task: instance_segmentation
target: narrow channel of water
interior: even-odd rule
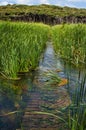
[[[78,68],[72,65],[67,62],[66,62],[58,56],[56,56],[56,55],[53,48],[52,43],[48,43],[48,44],[42,59],[40,60],[39,67],[39,71],[38,76],[39,74],[39,79],[43,80],[44,79],[42,73],[46,72],[46,71],[50,70],[55,71],[60,70],[62,71],[57,74],[62,78],[67,78],[69,81],[67,85],[65,86],[69,92],[70,94],[70,96],[72,96],[77,86],[80,85],[80,84],[86,73],[86,67],[84,66],[80,68]],[[47,80],[46,78],[45,80]]]
[[[3,114],[8,113],[11,111],[16,111],[16,110],[20,111],[24,110],[25,112],[15,114],[7,116],[0,116],[0,130],[15,130],[21,126],[20,124],[22,123],[22,127],[24,127],[24,130],[30,130],[36,128],[48,128],[48,129],[52,127],[54,128],[61,127],[60,125],[62,125],[56,119],[50,116],[46,116],[44,115],[40,116],[39,114],[35,116],[34,114],[30,114],[27,112],[34,111],[47,112],[57,114],[57,110],[67,106],[71,103],[70,98],[70,96],[72,100],[72,96],[77,86],[76,84],[81,82],[82,79],[86,70],[85,68],[83,71],[82,69],[80,78],[79,77],[79,69],[77,69],[67,63],[66,64],[63,60],[56,56],[52,45],[51,43],[48,43],[45,51],[40,60],[38,68],[36,71],[30,74],[27,73],[22,76],[20,81],[15,82],[11,81],[7,81],[0,79],[0,86],[5,88],[11,84],[12,85],[16,85],[20,87],[24,88],[23,93],[24,91],[23,95],[20,99],[19,104],[16,104],[14,100],[15,100],[15,96],[14,99],[12,94],[7,95],[4,93],[0,92],[0,115],[5,115]],[[55,71],[60,70],[62,70],[61,71],[57,73],[60,77],[65,78],[67,78],[69,81],[68,85],[63,86],[59,88],[55,86],[47,86],[46,84],[48,79],[47,78],[44,74],[46,72],[50,70],[57,72]],[[81,80],[78,81],[78,78]],[[12,99],[11,97],[12,95]]]

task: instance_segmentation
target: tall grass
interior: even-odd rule
[[[17,76],[17,72],[25,72],[35,68],[37,66],[39,59],[41,53],[46,45],[46,42],[48,38],[49,26],[43,24],[33,23],[20,23],[4,22],[0,22],[0,72],[2,73],[9,78],[16,78]]]
[[[73,64],[78,65],[80,63],[86,63],[86,25],[82,24],[73,24],[75,25],[71,24],[69,25],[67,24],[63,25],[59,25],[52,27],[52,37],[54,45],[54,46],[56,53],[58,53],[61,57],[66,59],[72,62]]]

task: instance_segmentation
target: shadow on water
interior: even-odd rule
[[[84,75],[85,69],[80,70],[74,67],[69,64],[64,62],[63,60],[56,56],[53,48],[51,43],[48,43],[47,47],[45,51],[40,60],[39,65],[36,71],[29,74],[28,73],[21,75],[21,80],[17,81],[11,81],[0,79],[0,130],[16,130],[16,129],[21,127],[21,123],[24,128],[28,127],[28,130],[32,128],[51,128],[53,125],[53,128],[61,127],[60,123],[59,123],[53,118],[49,116],[46,116],[40,117],[40,115],[34,116],[31,115],[30,119],[28,119],[28,126],[25,122],[25,119],[27,122],[26,114],[22,111],[24,110],[27,114],[29,110],[30,111],[37,111],[48,112],[52,113],[57,114],[57,110],[59,110],[67,106],[71,103],[70,98],[70,96],[72,100],[73,92],[74,94],[75,90],[77,85],[75,84],[80,84]],[[60,71],[56,73],[62,78],[67,78],[68,80],[68,84],[59,88],[55,86],[46,86],[47,79],[48,78],[44,76],[45,71],[46,72],[50,70],[57,72],[56,71],[60,70]],[[9,113],[13,111],[20,111],[14,114],[8,115],[5,116],[6,113]],[[4,88],[4,92],[3,90]]]

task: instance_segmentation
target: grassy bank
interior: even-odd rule
[[[74,64],[77,65],[81,63],[85,63],[86,59],[86,48],[85,50],[86,46],[86,25],[82,24],[73,24],[67,25],[67,24],[65,25],[59,25],[52,27],[52,37],[54,45],[55,50],[57,54],[58,54],[63,58],[67,59],[68,60]]]
[[[0,71],[5,77],[12,78],[16,78],[18,72],[24,72],[28,71],[32,69],[35,69],[38,64],[39,59],[40,55],[42,52],[46,44],[46,42],[48,38],[49,26],[43,24],[39,24],[35,23],[36,24],[30,23],[18,23],[4,22],[0,22]]]

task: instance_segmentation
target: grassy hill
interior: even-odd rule
[[[52,5],[47,5],[44,4],[40,5],[31,6],[23,5],[14,5],[0,6],[0,19],[3,20],[11,20],[16,21],[14,20],[25,21],[31,21],[38,22],[49,23],[50,20],[52,22],[49,24],[53,24],[65,22],[69,21],[70,22],[74,22],[75,24],[75,21],[82,23],[80,22],[86,23],[86,9],[71,8],[69,7],[63,7]],[[78,19],[74,21],[72,20],[69,19],[76,19],[76,18]]]

